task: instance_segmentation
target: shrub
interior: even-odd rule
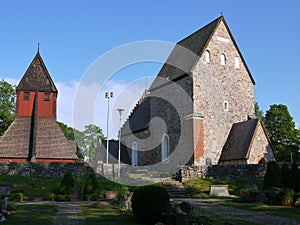
[[[292,189],[286,189],[284,190],[279,192],[279,200],[281,205],[286,206],[293,206],[293,202],[294,192]]]
[[[74,187],[74,179],[71,172],[67,172],[64,176],[59,188],[58,193],[56,194],[63,195],[70,195],[71,193],[71,188]]]
[[[256,196],[258,192],[259,191],[249,190],[242,189],[240,192],[240,195],[238,199],[239,202],[250,203],[254,203],[256,200]]]
[[[162,222],[162,214],[166,209],[166,204],[169,200],[169,195],[166,188],[160,185],[149,185],[145,186],[140,186],[135,189],[131,200],[132,202],[132,206],[133,214],[136,219],[139,223],[149,224],[153,224],[158,221]]]
[[[281,168],[282,178],[282,184],[284,188],[292,188],[292,180],[291,171],[286,163],[284,163]]]
[[[10,196],[10,199],[11,197],[12,201],[19,202],[23,200],[24,198],[24,194],[22,193],[12,193]]]
[[[292,187],[295,192],[299,192],[300,190],[300,174],[297,163],[294,163],[292,164],[291,175],[293,179],[292,180]]]
[[[71,196],[69,195],[56,195],[55,197],[55,201],[62,202],[67,201],[71,201]]]
[[[7,205],[7,210],[10,211],[16,211],[17,207],[17,203],[13,201],[9,201]]]
[[[282,178],[281,171],[278,165],[275,161],[269,161],[267,167],[266,175],[265,175],[263,187],[265,189],[269,189],[273,187],[278,187],[278,188],[282,187]]]
[[[295,203],[295,207],[298,207],[296,208],[300,207],[300,198],[298,198]]]
[[[97,180],[96,175],[95,173],[92,173],[89,175],[84,187],[84,195],[99,195],[99,185]]]

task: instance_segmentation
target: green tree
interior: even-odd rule
[[[282,180],[282,184],[284,188],[292,188],[293,186],[292,182],[293,182],[291,171],[287,164],[285,163],[284,163],[281,168]]]
[[[76,137],[80,137],[82,136],[81,132],[77,130],[74,128],[70,127],[67,125],[61,122],[57,122],[57,123],[61,129],[65,136],[67,140],[76,140],[75,136]],[[83,155],[76,142],[77,151],[76,149],[76,154],[78,158],[79,161],[83,161],[84,159]]]
[[[61,129],[65,136],[67,140],[75,140],[74,129],[75,128],[70,127],[65,124],[61,122],[57,122],[57,123]]]
[[[278,165],[275,161],[269,161],[267,167],[266,174],[264,178],[263,189],[269,189],[273,187],[276,187],[281,188],[282,186],[282,176],[281,171]]]
[[[14,120],[15,102],[15,87],[7,82],[1,79],[0,84],[0,138]]]
[[[264,113],[260,108],[258,102],[255,102],[255,115],[256,117],[261,119],[264,120]]]
[[[289,112],[287,106],[280,104],[275,104],[270,106],[270,109],[266,113],[264,122],[273,146],[277,157],[278,161],[291,161],[291,155],[294,161],[299,161],[299,153],[298,151],[300,147],[299,138],[299,130],[295,129],[295,124],[292,117]]]
[[[85,130],[81,132],[76,132],[75,135],[77,142],[79,148],[84,157],[88,162],[92,162],[94,159],[96,152],[97,144],[100,139],[104,140],[104,136],[101,129],[98,126],[90,124],[85,126]]]

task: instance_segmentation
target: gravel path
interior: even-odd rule
[[[57,215],[53,218],[53,225],[84,225],[84,220],[81,208],[81,203],[71,202],[64,202],[57,205],[59,206]]]
[[[229,217],[242,220],[253,222],[265,225],[300,225],[300,223],[293,219],[291,219],[284,217],[265,214],[253,211],[239,209],[227,206],[223,206],[205,202],[202,202],[198,200],[192,199],[174,199],[175,201],[180,202],[185,201],[191,203],[193,206],[198,207],[202,210],[208,211],[220,216]]]

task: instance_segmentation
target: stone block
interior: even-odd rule
[[[210,192],[209,196],[229,196],[228,187],[230,185],[211,185],[210,188]]]

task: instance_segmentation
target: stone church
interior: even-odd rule
[[[74,162],[77,160],[76,149],[76,145],[75,141],[70,141],[66,139],[56,120],[56,103],[58,92],[56,87],[38,51],[36,55],[26,71],[16,89],[17,96],[16,101],[15,119],[11,125],[0,139],[0,162],[24,162],[28,161],[37,162]]]
[[[161,167],[192,165],[239,164],[252,164],[265,163],[271,160],[275,160],[274,152],[262,121],[254,116],[255,112],[254,103],[254,88],[255,82],[232,34],[223,16],[221,16],[207,25],[177,43],[164,64],[150,87],[141,98],[126,121],[121,130],[122,148],[121,162],[136,166],[144,166],[157,164]],[[109,152],[117,159],[117,151],[112,147]],[[106,159],[103,153],[101,158]]]

